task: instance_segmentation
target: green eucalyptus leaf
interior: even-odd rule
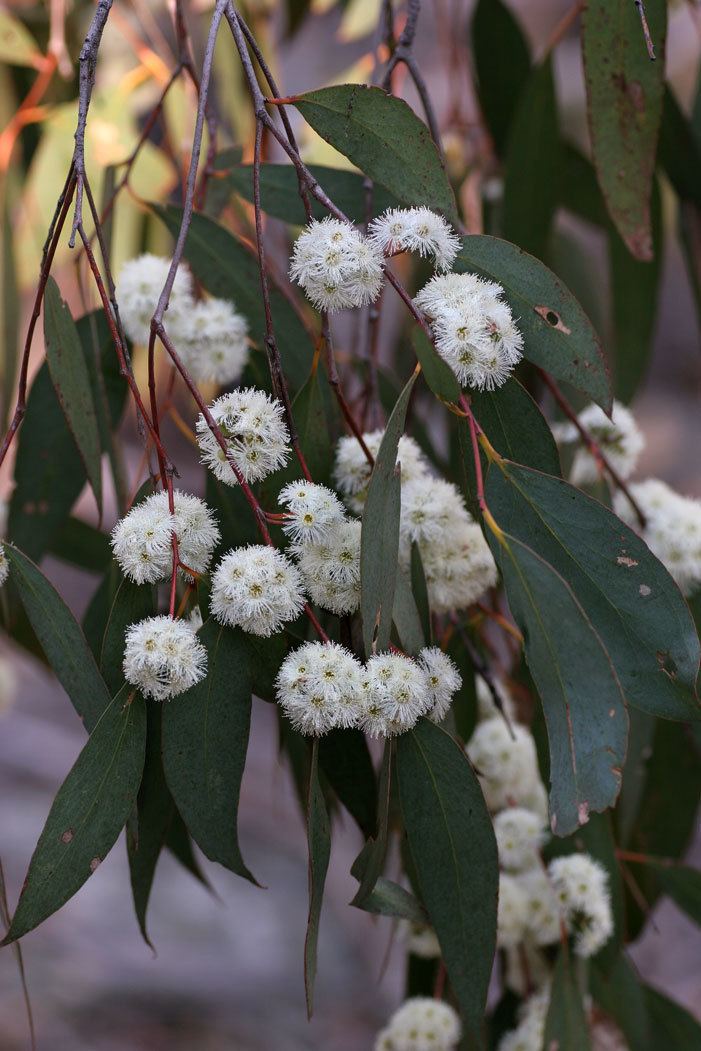
[[[701,1043],[701,1023],[683,1007],[650,986],[645,986],[645,996],[650,1024],[650,1047],[655,1050],[667,1047],[676,1051],[697,1051]]]
[[[597,1004],[614,1020],[625,1036],[629,1051],[655,1051],[650,1041],[648,1010],[644,989],[631,962],[625,954],[619,954],[612,968],[602,969],[597,961],[592,967],[590,981],[592,995]]]
[[[417,327],[413,329],[412,342],[417,358],[422,367],[424,377],[428,385],[435,395],[442,400],[455,403],[459,400],[461,389],[456,377],[449,365],[442,359],[425,333],[421,328]]]
[[[392,619],[397,631],[404,652],[411,656],[416,656],[421,649],[426,645],[424,627],[412,589],[411,579],[406,571],[399,567],[397,571],[393,607]]]
[[[659,144],[659,161],[679,197],[684,201],[691,202],[701,209],[701,145],[692,124],[680,106],[671,87],[666,84],[664,93],[663,112]]]
[[[501,455],[517,463],[540,470],[553,475],[561,475],[559,452],[551,431],[540,409],[528,392],[515,378],[511,377],[502,387],[494,391],[470,391],[471,408],[490,442]]]
[[[113,700],[97,722],[86,744],[57,794],[32,858],[10,929],[3,944],[14,941],[33,929],[70,899],[96,870],[112,848],[134,805],[143,769],[146,737],[146,714],[143,700],[137,696],[129,701],[126,687]]]
[[[701,925],[701,870],[687,866],[671,863],[666,859],[652,859],[644,864],[650,870],[662,892],[670,897],[678,907],[688,915],[696,924]]]
[[[528,43],[511,9],[500,0],[479,0],[475,9],[472,24],[472,39],[480,105],[498,153],[502,158],[505,154],[508,135],[514,112],[530,73],[531,65]]]
[[[315,740],[312,748],[307,813],[307,830],[309,857],[309,908],[304,955],[304,968],[307,1015],[312,1018],[314,986],[317,968],[317,953],[319,924],[326,876],[330,857],[331,837],[331,829],[328,811],[319,780],[318,761],[318,740]]]
[[[422,629],[422,634],[426,645],[433,645],[433,634],[428,589],[423,564],[419,547],[417,543],[413,542],[411,548],[411,560],[410,564],[411,580],[411,589],[419,615]]]
[[[383,877],[379,877],[374,889],[369,896],[365,899],[360,907],[366,912],[405,919],[414,924],[427,925],[429,921],[426,911],[414,896],[404,888],[395,882]]]
[[[359,888],[350,904],[362,908],[376,886],[384,867],[388,843],[393,743],[386,739],[380,771],[377,795],[377,812],[372,831],[359,855],[355,860],[350,872],[359,882]]]
[[[153,588],[148,584],[138,585],[123,577],[118,586],[109,613],[105,628],[99,660],[101,672],[112,694],[116,693],[124,682],[123,660],[125,634],[130,625],[151,616],[156,612]]]
[[[4,430],[10,421],[13,399],[15,395],[15,381],[18,367],[20,310],[21,301],[18,290],[9,194],[4,193],[0,253],[0,429]]]
[[[377,787],[372,761],[365,737],[360,730],[353,729],[335,729],[321,738],[319,745],[319,766],[340,801],[354,819],[366,837],[371,837],[375,830],[377,810]]]
[[[427,720],[421,720],[417,727],[397,738],[397,772],[401,810],[421,897],[438,938],[449,981],[459,1004],[467,1032],[473,1038],[479,1037],[495,948],[498,883],[497,851],[492,825],[477,779],[462,749],[447,733]]]
[[[51,553],[63,561],[91,572],[104,573],[112,559],[112,554],[109,537],[94,527],[75,517],[69,517],[51,544]]]
[[[549,1005],[545,1023],[544,1048],[560,1049],[570,1051],[590,1051],[589,1029],[582,999],[582,993],[578,986],[574,963],[567,949],[560,950],[553,974]]]

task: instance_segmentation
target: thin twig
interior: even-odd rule
[[[19,941],[15,941],[12,946],[14,954],[16,958],[29,1029],[31,1051],[36,1051],[36,1040],[34,1020],[23,957],[22,949]],[[9,930],[11,922],[7,897],[3,865],[0,859],[0,916],[7,930]]]
[[[656,61],[656,55],[643,2],[643,0],[633,0],[638,11],[641,21],[643,33],[648,55],[651,61]]]

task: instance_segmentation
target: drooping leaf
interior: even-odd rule
[[[438,938],[450,983],[460,1006],[467,1032],[475,1039],[480,1032],[495,946],[498,881],[497,851],[491,821],[476,777],[463,751],[449,735],[428,720],[423,720],[413,729],[397,739],[397,772],[402,815],[422,899]]]
[[[307,222],[305,210],[299,194],[298,181],[295,169],[291,164],[262,164],[260,173],[261,207],[266,213],[294,225],[303,225]],[[367,200],[363,176],[357,172],[318,165],[308,165],[310,171],[319,184],[339,208],[354,222],[362,223],[366,222]],[[253,196],[252,165],[235,165],[228,171],[225,180],[232,190],[252,203]],[[398,206],[398,199],[379,185],[374,188],[372,214],[378,215],[388,208]],[[312,196],[311,201],[314,218],[322,219],[329,213]]]
[[[590,0],[583,14],[582,42],[590,134],[597,176],[612,219],[633,256],[641,260],[652,259],[650,198],[662,109],[664,85],[664,53],[666,29],[666,0],[648,0],[645,7],[659,60],[651,63],[645,49],[638,10],[627,0]]]
[[[511,611],[524,636],[526,661],[541,698],[547,726],[550,755],[550,822],[554,835],[567,836],[586,821],[591,811],[602,811],[615,803],[619,791],[627,737],[627,715],[620,687],[603,644],[567,583],[552,566],[514,536],[506,535],[504,546],[494,541],[491,546],[500,566]]]
[[[0,238],[0,429],[4,430],[9,423],[15,391],[15,381],[18,364],[18,355],[20,296],[18,291],[12,232],[13,230],[7,193],[5,193]]]
[[[390,638],[399,546],[400,490],[400,476],[396,467],[398,443],[403,432],[408,403],[418,374],[414,372],[405,386],[388,421],[371,476],[362,521],[360,566],[361,584],[361,610],[365,651],[368,656],[373,652],[373,642],[378,651],[386,650]]]
[[[29,620],[51,666],[89,733],[94,728],[100,717],[110,704],[110,695],[85,638],[73,615],[53,586],[33,562],[12,545],[6,545],[5,549],[11,568],[11,572]]]
[[[78,518],[69,517],[60,531],[52,541],[51,552],[54,556],[79,568],[98,573],[104,573],[109,565],[112,555],[109,537],[92,526]]]
[[[233,300],[237,310],[248,320],[251,339],[262,347],[265,333],[265,321],[260,289],[260,278],[256,255],[231,233],[213,220],[201,214],[194,214],[185,248],[185,257],[196,277],[212,295]],[[270,288],[270,298],[276,337],[288,382],[293,390],[298,389],[309,372],[312,358],[313,347],[308,333],[289,301],[275,287]],[[154,211],[173,234],[177,234],[182,216],[181,208],[153,206]]]
[[[574,963],[567,949],[561,949],[553,973],[549,1005],[545,1024],[544,1047],[556,1051],[590,1051],[589,1029],[582,999],[582,993],[578,986]]]
[[[304,956],[305,991],[308,1017],[312,1016],[314,985],[317,968],[317,950],[319,925],[326,875],[330,856],[331,832],[329,817],[325,799],[319,782],[318,769],[318,740],[315,740],[312,748],[307,815],[307,830],[309,857],[309,908]]]
[[[626,1038],[629,1051],[654,1051],[649,1041],[649,1020],[645,992],[631,963],[626,955],[620,954],[611,969],[602,970],[597,963],[591,968],[591,992],[595,1001],[606,1013],[612,1017]]]
[[[701,145],[695,132],[693,124],[682,110],[671,87],[666,84],[664,93],[663,112],[659,143],[659,161],[679,197],[683,200],[691,202],[701,209]]]
[[[474,13],[472,24],[472,38],[480,104],[498,153],[502,158],[505,154],[508,134],[515,109],[529,75],[531,66],[529,48],[523,33],[511,9],[499,0],[479,0]]]
[[[113,846],[134,805],[143,768],[146,736],[146,714],[143,700],[136,695],[129,704],[126,687],[114,699],[98,721],[81,753],[58,792],[32,858],[10,929],[3,944],[16,940],[37,926],[73,896],[99,866]]]
[[[669,1048],[678,1051],[696,1051],[701,1044],[701,1023],[683,1007],[650,986],[645,986],[645,995],[650,1025],[650,1049]]]
[[[470,391],[470,401],[473,412],[492,445],[503,456],[517,463],[540,470],[552,475],[560,475],[561,471],[558,449],[550,429],[540,409],[528,392],[512,376],[500,389],[493,391]]]
[[[44,331],[47,361],[52,382],[61,406],[81,457],[100,512],[102,507],[101,444],[90,378],[77,329],[67,305],[61,297],[57,284],[50,275],[47,282],[44,300]]]
[[[613,931],[608,940],[596,954],[592,961],[602,972],[606,973],[614,968],[623,948],[626,930],[625,903],[624,887],[619,864],[613,826],[613,815],[609,813],[591,815],[589,821],[577,831],[573,839],[577,849],[595,858],[605,869],[608,874],[608,882],[613,920]]]
[[[415,656],[426,644],[424,628],[414,596],[410,577],[408,573],[400,567],[397,571],[393,606],[392,619],[397,631],[404,652],[411,656]]]
[[[386,739],[380,771],[377,795],[377,811],[371,834],[352,866],[351,873],[359,882],[359,888],[350,904],[362,908],[374,889],[383,871],[388,845],[393,743]]]
[[[210,891],[211,886],[206,876],[203,872],[198,859],[195,854],[193,842],[179,813],[174,807],[173,817],[166,833],[165,845],[176,860],[199,882]]]
[[[567,582],[606,647],[629,704],[665,718],[696,719],[701,714],[695,688],[701,650],[693,619],[674,581],[641,539],[609,510],[564,481],[524,467],[504,463],[501,470],[489,470],[486,500],[503,529],[525,542],[554,568]]]
[[[502,230],[504,237],[538,258],[544,259],[559,192],[560,162],[560,142],[556,96],[551,57],[547,57],[542,64],[533,70],[518,99],[512,118],[507,142],[506,171],[502,209]]]
[[[411,579],[411,588],[419,616],[422,629],[422,634],[426,645],[433,645],[433,635],[428,588],[420,551],[418,544],[413,541],[411,549],[411,561],[410,565]]]
[[[373,890],[360,906],[364,911],[387,916],[403,918],[415,924],[425,925],[429,922],[426,912],[414,896],[404,888],[395,882],[383,877],[379,877]]]
[[[251,687],[247,665],[247,651],[242,633],[221,627],[209,620],[201,630],[200,637],[208,652],[208,673],[206,678],[164,708],[162,730],[164,769],[168,786],[191,835],[207,857],[218,862],[236,874],[255,882],[242,857],[238,841],[237,822],[238,803],[248,743],[251,707]]]
[[[417,358],[421,365],[424,378],[432,391],[441,399],[452,403],[457,402],[460,396],[460,386],[455,375],[449,365],[440,357],[429,339],[421,328],[415,327],[412,334],[412,342]]]
[[[125,578],[120,581],[107,620],[100,653],[100,670],[111,693],[116,693],[121,687],[124,681],[123,662],[125,632],[130,625],[154,614],[155,608],[153,589],[150,585],[138,585]]]
[[[353,162],[362,172],[391,193],[404,205],[423,205],[443,213],[449,218],[456,217],[455,199],[437,149],[426,126],[404,101],[377,88],[358,84],[344,84],[305,93],[295,98],[294,105],[318,134]]]
[[[587,394],[606,410],[610,410],[612,397],[609,375],[602,349],[594,328],[579,304],[562,282],[541,262],[513,244],[495,237],[474,235],[463,238],[462,248],[454,264],[454,270],[461,272],[474,272],[503,286],[505,295],[524,340],[524,356],[530,361]]]
[[[377,787],[372,761],[365,738],[361,731],[353,729],[335,729],[321,738],[319,746],[319,766],[340,801],[355,820],[366,837],[372,836],[375,830],[377,810]]]
[[[671,863],[666,859],[648,861],[645,866],[650,870],[663,893],[669,896],[681,910],[685,912],[696,924],[701,925],[701,871],[692,867]]]

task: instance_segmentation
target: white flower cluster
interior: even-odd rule
[[[168,494],[165,490],[151,495],[132,508],[127,515],[116,524],[112,532],[111,542],[114,555],[124,575],[136,583],[153,583],[169,578],[172,568],[172,535],[174,531],[178,544],[179,561],[200,575],[207,570],[213,550],[221,538],[214,516],[205,503],[197,497],[175,490],[173,494],[174,502],[174,514],[170,514]]]
[[[360,520],[343,518],[333,523],[323,538],[314,543],[308,543],[298,547],[296,552],[299,566],[307,589],[314,603],[337,615],[352,614],[358,610],[360,602],[360,566],[361,524]]]
[[[385,1029],[381,1031],[376,1040],[375,1051],[454,1051],[460,1041],[462,1033],[459,1017],[453,1008],[445,1002],[433,998],[415,997],[407,1000],[391,1017]]]
[[[250,545],[228,551],[217,566],[212,576],[211,613],[221,623],[228,626],[239,626],[246,632],[260,636],[269,636],[280,630],[284,623],[295,620],[306,604],[301,576],[298,570],[283,553],[271,546],[261,545]]]
[[[314,642],[305,644],[288,654],[281,667],[276,682],[277,699],[298,731],[309,735],[320,736],[337,727],[358,726],[372,736],[392,736],[407,731],[424,715],[435,717],[449,706],[452,695],[450,688],[459,689],[462,681],[450,658],[443,655],[441,663],[449,678],[438,686],[431,684],[431,670],[437,667],[436,650],[421,650],[417,660],[395,653],[373,654],[364,667],[348,650],[338,644]]]
[[[477,771],[487,805],[492,812],[518,805],[533,810],[545,820],[547,809],[546,794],[540,777],[534,740],[527,728],[515,722],[509,727],[499,714],[478,723],[466,747],[467,754]]]
[[[518,1024],[516,1028],[504,1034],[497,1047],[497,1051],[543,1051],[543,1046],[545,1035],[545,1027],[550,999],[550,988],[548,984],[546,987],[535,993],[521,1004],[517,1018]]]
[[[211,381],[221,384],[238,382],[248,359],[248,326],[244,318],[236,312],[234,304],[229,301],[213,298],[196,302],[191,272],[181,263],[176,273],[166,317],[168,333],[183,363],[196,381]],[[121,315],[127,335],[135,344],[144,345],[149,341],[151,320],[170,268],[170,260],[147,254],[126,262],[120,272],[116,293]]]
[[[608,940],[613,932],[613,922],[607,872],[602,865],[586,854],[577,853],[553,859],[548,868],[548,875],[557,895],[566,928],[574,936],[574,950],[580,957],[589,957],[595,954]]]
[[[370,223],[368,231],[371,242],[385,255],[389,256],[401,252],[407,251],[419,254],[422,258],[430,256],[434,259],[436,270],[441,271],[450,269],[460,248],[460,239],[443,217],[425,207],[414,207],[406,209],[389,209]]]
[[[187,621],[173,619],[165,614],[148,618],[133,624],[127,629],[123,668],[127,682],[138,688],[144,696],[163,701],[182,693],[205,677],[207,666],[207,655],[206,650]]]
[[[0,588],[4,585],[8,578],[9,574],[9,563],[2,542],[0,542]]]
[[[437,351],[450,367],[463,387],[491,390],[503,385],[522,356],[523,338],[515,323],[509,305],[501,299],[505,290],[498,284],[486,281],[471,273],[451,273],[433,277],[416,296],[415,303],[424,312],[431,322]]]
[[[291,539],[294,547],[299,548],[324,541],[341,521],[345,519],[345,511],[337,495],[325,486],[303,481],[298,481],[286,485],[281,491],[278,497],[278,502],[287,508],[286,519],[283,529]]]
[[[408,952],[423,959],[433,959],[441,957],[441,951],[438,939],[433,928],[425,924],[421,924],[406,920],[399,920],[399,926]]]
[[[383,254],[371,240],[365,237],[352,225],[327,216],[322,221],[312,221],[299,236],[294,244],[289,273],[291,279],[301,286],[309,299],[317,309],[331,312],[347,308],[359,307],[375,301],[381,289],[383,278]]]
[[[639,457],[645,445],[645,440],[630,410],[622,403],[614,401],[610,419],[598,405],[591,403],[577,415],[579,422],[594,439],[622,479],[627,480],[635,470]],[[581,447],[576,449],[570,473],[570,481],[577,486],[594,484],[600,476],[599,466],[595,458],[587,448]],[[553,424],[552,430],[557,442],[562,445],[581,443],[580,433],[572,421]]]
[[[662,481],[655,479],[649,479],[630,485],[630,492],[646,518],[646,525],[641,536],[655,556],[662,562],[685,595],[692,595],[701,585],[701,500],[686,497],[674,491]],[[621,519],[633,528],[639,528],[638,520],[625,493],[616,492],[613,502],[614,510]]]
[[[410,565],[412,541],[418,543],[432,609],[437,612],[465,609],[497,582],[496,565],[479,526],[470,516],[456,486],[431,476],[428,462],[415,441],[406,435],[399,440],[397,460],[401,467],[400,564],[406,568]],[[337,444],[334,472],[336,485],[351,508],[357,511],[362,510],[366,498],[371,469],[358,441],[344,436]],[[376,456],[383,434],[381,430],[362,435],[370,452]]]
[[[221,396],[210,405],[210,412],[226,441],[227,451],[226,455],[210,428],[204,416],[200,414],[196,426],[202,462],[224,483],[234,486],[239,482],[230,461],[234,463],[244,480],[249,483],[258,481],[285,465],[289,456],[289,434],[284,418],[284,409],[281,403],[264,392],[253,388],[243,388]]]

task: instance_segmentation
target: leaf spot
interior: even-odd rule
[[[586,824],[589,820],[589,806],[588,802],[584,801],[578,805],[578,821],[580,825]]]
[[[102,859],[98,857],[95,857],[90,861],[90,865],[89,865],[91,873],[94,873],[100,864]]]
[[[677,667],[676,663],[671,656],[668,651],[657,650],[656,656],[660,670],[672,680],[676,679],[677,671]]]
[[[571,329],[565,325],[559,313],[550,307],[543,305],[538,305],[533,308],[537,314],[546,321],[546,323],[555,329],[562,332],[567,335],[571,335]]]
[[[644,597],[650,596],[651,592],[651,588],[645,584],[641,584],[639,587],[639,594]]]
[[[624,565],[630,568],[638,565],[639,563],[635,560],[628,556],[622,555],[617,557],[617,563],[620,565]]]
[[[74,837],[74,830],[68,827],[62,834],[60,838],[62,843],[67,844],[71,842]]]
[[[614,718],[616,713],[615,708],[611,708],[609,711],[609,717]]]

